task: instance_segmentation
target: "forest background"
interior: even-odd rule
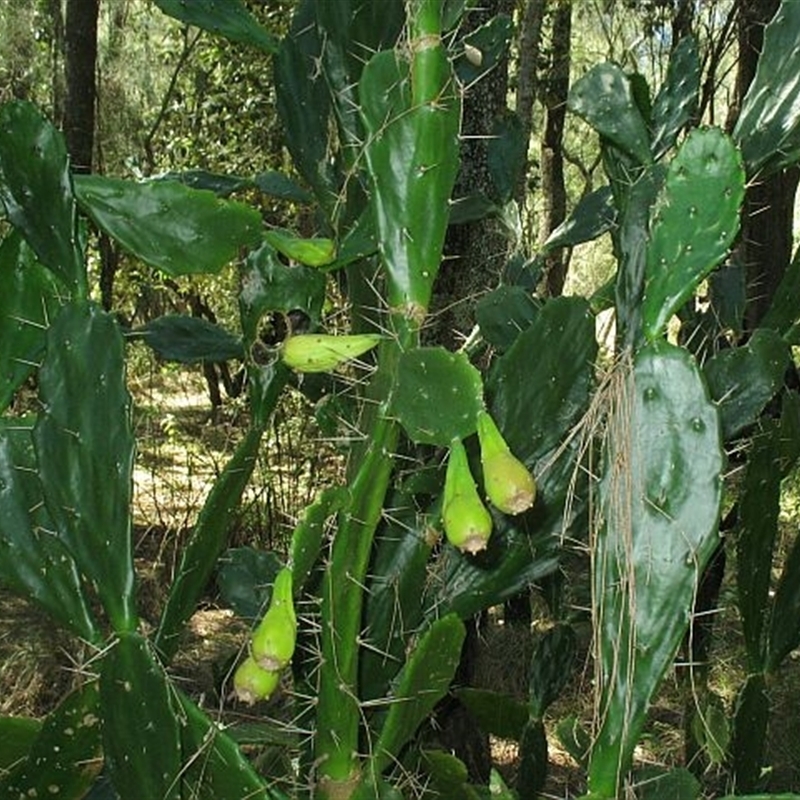
[[[597,336],[608,363],[614,360],[615,334],[606,294],[617,262],[611,235],[559,245],[565,220],[606,182],[601,144],[581,117],[566,112],[570,89],[598,63],[614,62],[655,89],[666,82],[671,55],[691,32],[697,41],[700,92],[688,127],[714,125],[731,132],[756,69],[765,25],[779,8],[775,0],[604,2],[600,0],[487,0],[470,6],[451,38],[463,66],[460,168],[453,196],[465,198],[444,242],[444,260],[422,340],[456,351],[470,346],[478,317],[490,322],[496,287],[536,263],[527,291],[543,301],[563,296],[586,297],[597,311]],[[327,234],[289,149],[271,59],[259,51],[173,19],[145,0],[1,0],[0,102],[22,100],[34,102],[64,133],[73,171],[133,179],[169,176],[254,204],[267,227],[313,237]],[[155,626],[198,512],[248,426],[246,384],[238,361],[170,357],[134,342],[128,356],[128,381],[134,396],[137,445],[134,515],[140,610],[146,623]],[[715,618],[714,667],[701,694],[687,692],[678,667],[650,718],[636,764],[688,766],[709,795],[743,786],[789,792],[800,787],[795,715],[800,689],[796,658],[770,687],[772,714],[769,742],[753,777],[738,775],[730,756],[746,750],[733,723],[749,673],[736,581],[721,549],[710,563],[710,605],[700,611]],[[580,735],[570,740],[563,721],[594,714],[588,664],[591,636],[585,620],[589,582],[583,545],[565,551],[557,582],[540,580],[470,625],[457,679],[460,685],[494,689],[501,673],[507,697],[526,704],[539,634],[568,620],[577,632],[575,680],[547,717],[551,768],[546,793],[580,792]],[[285,553],[303,508],[346,471],[336,396],[296,391],[282,397],[230,533],[229,546]],[[726,330],[726,341],[708,336],[701,313],[724,293],[707,281],[697,291],[694,318],[684,318],[679,332],[701,362],[731,344],[744,344],[769,312],[793,256],[797,169],[790,165],[748,185],[735,265],[726,278],[744,289],[739,325]],[[232,262],[214,275],[168,275],[141,262],[105,232],[92,232],[86,256],[92,295],[128,331],[140,331],[166,315],[185,315],[230,329],[238,328],[241,263]],[[66,637],[55,648],[45,622],[40,637],[21,634],[41,629],[8,597],[3,714],[44,716],[69,689],[76,644]],[[173,667],[200,694],[219,696],[220,709],[245,716],[226,692],[225,682],[246,638],[246,625],[228,610],[225,589],[210,585],[194,623],[194,641]],[[488,736],[491,722],[460,718],[443,709],[442,742],[465,762],[471,780],[487,783],[490,769],[511,754],[504,775],[513,784],[521,767],[515,737]],[[796,537],[797,508],[794,470],[781,482],[781,524],[771,569],[773,595]],[[278,39],[290,33],[297,2],[245,3],[255,18]],[[334,283],[325,298],[325,329],[343,331],[353,324],[347,293]],[[36,404],[29,386],[15,398],[17,412]],[[738,451],[753,447],[749,438],[728,452],[735,486]],[[271,741],[258,758],[267,775],[275,758]],[[730,506],[722,527],[737,525]],[[480,697],[475,696],[471,713],[481,715]],[[446,779],[428,764],[433,783]],[[688,710],[700,706],[701,725]]]

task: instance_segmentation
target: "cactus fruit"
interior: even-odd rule
[[[469,466],[466,451],[462,441],[456,438],[452,440],[448,460],[444,492],[443,515],[445,533],[449,542],[461,551],[473,554],[485,549],[492,530],[492,518],[479,496]]]
[[[234,691],[239,701],[252,705],[261,700],[268,700],[275,691],[280,681],[280,673],[262,668],[252,657],[247,657],[239,666],[234,675]]]
[[[519,514],[532,506],[536,496],[536,486],[534,478],[522,462],[512,454],[493,419],[487,411],[481,411],[477,418],[477,428],[480,444],[485,487],[487,497],[496,508],[507,514]]]
[[[376,346],[383,336],[377,334],[344,335],[340,336],[325,334],[301,334],[292,336],[285,340],[281,347],[281,356],[284,363],[297,372],[329,372],[344,362],[356,358]]]
[[[251,644],[252,657],[260,668],[270,671],[278,671],[284,668],[290,661],[294,652],[297,633],[297,622],[292,600],[292,573],[290,568],[286,567],[279,572],[274,583],[269,608],[253,634]]]

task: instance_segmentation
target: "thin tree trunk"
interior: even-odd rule
[[[567,0],[560,0],[553,16],[552,60],[548,76],[545,96],[546,118],[545,129],[541,147],[541,180],[544,205],[540,227],[540,241],[546,240],[549,235],[566,218],[567,200],[564,171],[563,141],[566,111],[566,102],[569,89],[572,11],[572,3]],[[560,295],[563,289],[567,272],[568,254],[560,249],[546,258],[546,287],[548,296],[554,297]]]
[[[99,0],[68,0],[66,10],[65,34],[66,98],[64,132],[74,171],[87,173],[92,171],[95,125],[97,38],[97,28],[99,8]]]
[[[533,128],[533,110],[538,90],[538,71],[541,49],[542,26],[544,14],[545,0],[528,0],[522,17],[518,64],[516,110],[522,126],[523,140],[529,144]],[[514,197],[520,207],[524,207],[528,191],[528,162],[517,183]]]

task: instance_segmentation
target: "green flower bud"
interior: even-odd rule
[[[508,514],[519,514],[532,506],[536,496],[536,486],[534,478],[522,462],[513,455],[492,418],[487,411],[480,411],[477,418],[477,428],[480,444],[485,487],[488,499],[499,510]]]
[[[445,532],[448,541],[463,552],[476,553],[485,549],[492,530],[492,518],[479,496],[469,466],[466,451],[461,440],[456,438],[451,443],[446,473],[443,506],[442,512]]]
[[[281,357],[286,365],[299,372],[329,372],[346,361],[356,358],[376,346],[383,336],[377,334],[344,335],[340,336],[324,334],[297,334],[286,339],[281,346]]]
[[[251,705],[260,700],[266,700],[272,695],[278,686],[280,679],[280,673],[276,671],[271,671],[261,668],[252,657],[247,657],[238,667],[234,675],[233,681],[235,694],[240,701]]]
[[[269,607],[252,636],[251,645],[251,653],[253,658],[261,668],[270,671],[278,671],[284,668],[290,661],[294,652],[297,633],[297,622],[292,599],[292,571],[287,567],[279,571],[274,583]]]

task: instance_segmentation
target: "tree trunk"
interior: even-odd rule
[[[507,234],[497,219],[487,218],[450,228],[445,244],[446,259],[441,267],[432,304],[432,312],[424,334],[426,341],[454,349],[460,346],[475,324],[473,313],[475,297],[497,283],[506,261],[509,247]],[[508,65],[506,59],[466,90],[463,107],[460,172],[455,187],[455,197],[478,193],[491,197],[494,191],[487,158],[487,142],[498,119],[507,111]],[[464,762],[473,781],[484,784],[488,783],[491,766],[491,756],[488,735],[480,730],[465,707],[452,697],[440,704],[436,715],[440,740]],[[473,684],[480,645],[476,620],[469,627],[455,681],[459,685]],[[484,24],[498,14],[514,10],[510,0],[485,0],[465,15],[461,33],[466,34]]]
[[[541,39],[545,0],[529,0],[522,16],[519,50],[517,85],[516,110],[521,122],[523,139],[526,143],[530,142],[533,126],[533,110],[538,90],[538,71],[541,49]],[[515,192],[515,200],[521,209],[525,206],[528,193],[528,161],[519,178]]]
[[[792,255],[794,201],[800,175],[797,167],[765,177],[752,179],[747,188],[741,236],[740,250],[746,270],[748,290],[745,330],[750,332],[756,328],[770,305]],[[743,99],[754,77],[763,42],[763,28],[777,11],[780,0],[742,0],[740,4],[738,33],[739,53],[736,87],[736,109],[740,108]]]
[[[96,88],[97,33],[99,0],[68,0],[66,10],[65,36],[66,94],[64,132],[73,167],[76,172],[88,173],[92,171],[94,143]]]
[[[449,228],[445,245],[446,258],[440,269],[431,309],[432,313],[425,333],[426,341],[436,342],[452,349],[460,346],[475,324],[473,311],[475,299],[489,287],[496,285],[506,262],[509,246],[507,234],[499,220],[488,218]],[[508,63],[504,59],[493,70],[467,89],[463,106],[460,173],[457,179],[454,196],[461,197],[476,193],[492,196],[494,189],[487,160],[487,143],[496,123],[506,111],[506,100],[508,88]],[[499,13],[510,12],[513,6],[508,0],[488,0],[466,14],[461,32],[465,34],[483,25]]]
[[[540,241],[544,242],[550,234],[566,218],[567,200],[564,171],[563,141],[570,70],[572,3],[568,0],[560,0],[554,12],[552,39],[552,58],[546,82],[545,96],[546,122],[541,148],[541,181],[544,206],[540,226]],[[559,296],[562,292],[567,273],[568,255],[562,248],[546,257],[546,294],[552,297]]]

